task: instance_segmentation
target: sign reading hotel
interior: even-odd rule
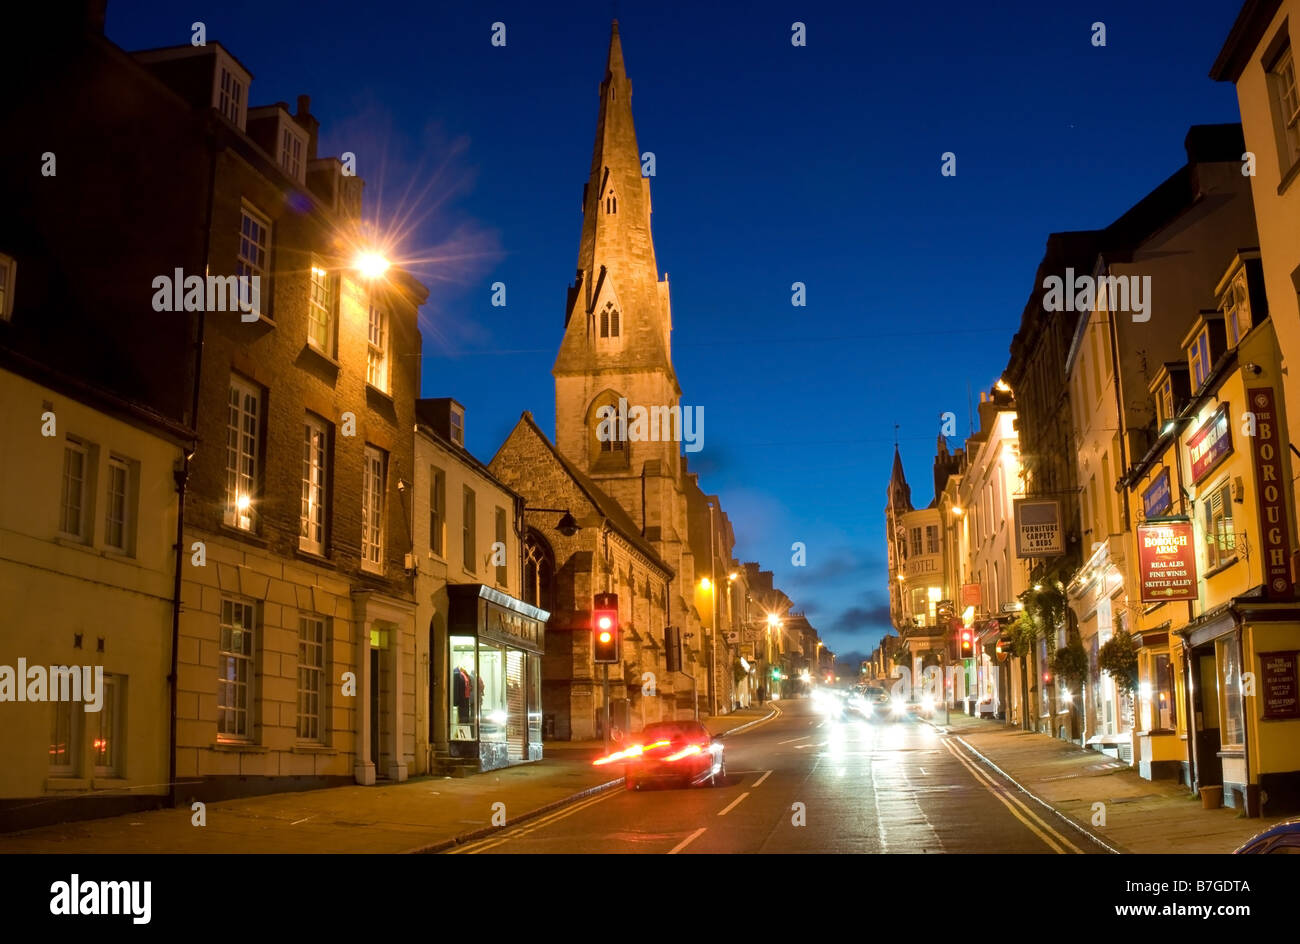
[[[1060,501],[1053,499],[1022,499],[1014,501],[1014,521],[1016,554],[1017,558],[1058,557],[1065,553],[1064,537]]]
[[[1300,718],[1300,695],[1297,684],[1297,651],[1260,652],[1259,656],[1262,670],[1262,682],[1263,720],[1279,720]]]
[[[1140,525],[1137,530],[1140,591],[1142,602],[1162,602],[1172,600],[1197,600],[1195,550],[1192,522],[1168,522]]]
[[[1286,482],[1282,461],[1286,446],[1280,442],[1273,388],[1247,388],[1247,403],[1255,418],[1256,433],[1252,440],[1259,515],[1265,596],[1271,600],[1291,599],[1294,590],[1289,565],[1290,543],[1285,494]]]
[[[1219,408],[1187,441],[1191,464],[1191,478],[1193,483],[1198,483],[1221,463],[1232,451],[1232,445],[1228,414],[1228,403],[1223,403]]]

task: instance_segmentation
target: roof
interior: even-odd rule
[[[1281,4],[1281,0],[1247,0],[1232,27],[1209,73],[1210,77],[1217,81],[1237,81],[1248,63],[1254,51],[1258,46],[1268,25],[1272,20]]]
[[[620,504],[601,490],[595,482],[561,453],[536,423],[530,411],[525,411],[520,419],[547,447],[550,452],[600,514],[610,521],[616,531],[654,564],[670,576],[675,576],[675,570],[661,558],[652,544],[643,537],[632,518]]]

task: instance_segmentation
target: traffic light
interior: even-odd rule
[[[682,672],[681,630],[678,626],[666,626],[665,631],[665,655],[667,672]]]
[[[965,659],[974,657],[974,652],[973,631],[969,628],[963,628],[960,633],[960,658]]]
[[[619,620],[617,595],[612,593],[595,594],[592,615],[593,645],[593,661],[598,664],[617,663],[621,661],[621,632]]]

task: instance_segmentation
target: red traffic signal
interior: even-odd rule
[[[621,629],[619,623],[617,595],[612,593],[595,594],[592,613],[593,649],[593,662],[598,663],[619,663],[621,656]]]
[[[964,659],[974,657],[973,635],[970,629],[964,629],[960,635],[960,657]]]

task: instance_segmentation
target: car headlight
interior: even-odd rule
[[[934,696],[925,695],[922,704],[925,711],[933,711],[935,704]]]
[[[897,714],[902,714],[905,710],[905,702],[900,698],[895,698],[892,702],[892,711]]]

